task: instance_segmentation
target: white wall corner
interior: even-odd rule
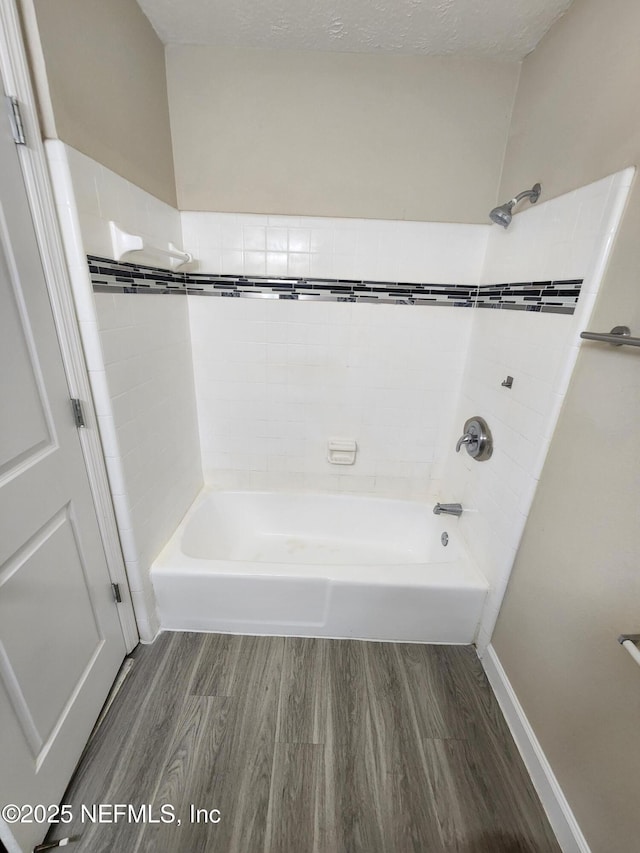
[[[563,853],[592,853],[582,832],[539,742],[533,729],[499,659],[493,646],[489,645],[483,653],[479,655],[483,667],[516,744]]]

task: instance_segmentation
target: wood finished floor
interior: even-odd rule
[[[64,800],[73,807],[74,823],[50,837],[82,833],[73,853],[396,853],[486,853],[557,853],[559,849],[472,647],[430,646],[336,640],[166,633],[151,646],[137,647],[134,666],[83,756]],[[79,822],[80,806],[97,803],[151,804],[156,819],[163,805],[172,805],[182,825],[126,822],[96,825]],[[193,823],[189,805],[221,812],[219,824]]]

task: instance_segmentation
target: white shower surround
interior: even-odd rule
[[[111,351],[118,352],[118,338],[128,341],[119,359],[106,369],[97,340],[96,305],[88,293],[84,252],[109,257],[108,219],[114,219],[162,244],[171,240],[200,258],[200,271],[257,274],[327,275],[376,279],[467,283],[586,277],[577,312],[572,316],[521,312],[354,304],[297,303],[188,297],[203,457],[208,475],[218,474],[217,486],[364,492],[386,496],[460,500],[466,505],[459,529],[492,588],[479,636],[481,647],[490,636],[579,345],[578,332],[586,326],[633,173],[631,169],[518,214],[507,233],[495,227],[182,212],[180,237],[177,212],[72,149],[54,142],[61,160],[68,155],[74,179],[80,224],[67,229],[67,247],[74,276],[79,282],[80,321],[91,362],[94,393],[102,402],[101,429],[124,492],[140,487],[140,475],[115,441],[123,426],[113,408],[113,367],[121,377],[139,354],[129,317],[111,316]],[[410,455],[402,476],[354,467],[350,477],[321,469],[317,456],[324,444],[320,435],[290,453],[299,435],[314,424],[323,404],[294,398],[332,365],[313,363],[332,356],[331,340],[311,342],[305,336],[315,326],[318,334],[340,335],[339,324],[361,339],[362,382],[329,403],[323,428],[341,411],[341,401],[357,399],[363,416],[386,387],[389,411],[397,414],[378,434],[378,447],[397,446],[398,426],[405,428],[404,447],[411,449],[414,436],[425,433],[409,404],[428,395],[429,389],[411,384],[421,371],[436,382],[446,342],[455,365],[448,377],[449,406],[430,436],[428,467],[409,472],[417,459]],[[252,438],[249,422],[255,396],[279,386],[294,391],[293,397],[273,404],[283,417],[263,419],[273,427],[293,424],[288,435],[268,434],[267,450],[236,468],[216,468],[220,460],[208,455],[208,424],[223,399],[218,368],[211,358],[221,353],[206,323],[224,316],[247,347],[221,384],[236,397],[225,427],[229,433],[238,425],[236,447],[241,455]],[[495,458],[481,466],[450,450],[468,414],[481,414],[488,419],[497,441]],[[129,514],[129,557],[140,592],[134,599],[137,615],[151,634],[157,623],[150,596],[149,571],[152,556],[136,545],[137,532]],[[368,320],[388,336],[383,348],[391,360],[383,385],[365,358],[376,339]],[[75,210],[73,196],[53,155],[52,166],[62,218]],[[269,343],[281,360],[274,368],[286,366],[286,379],[270,384],[259,367]],[[406,354],[395,348],[408,337],[393,326],[413,325],[418,351],[407,377]],[[367,454],[357,418],[327,437],[355,437],[365,449],[359,461],[375,463],[377,453]],[[167,326],[150,324],[144,330],[144,339],[162,348]],[[145,417],[134,392],[127,401],[127,418]],[[184,495],[171,508],[178,519],[189,508]],[[186,329],[182,310],[162,321]],[[508,372],[517,379],[511,392],[499,385]],[[162,482],[162,462],[146,487]],[[295,408],[306,417],[291,420]],[[191,433],[185,444],[191,448],[196,440]],[[333,363],[334,376],[345,366]],[[335,319],[340,308],[346,324]],[[166,435],[177,442],[185,436]]]
[[[464,377],[453,369],[438,390],[448,387],[456,398],[453,410],[441,412],[451,429],[441,430],[433,447],[428,486],[418,465],[415,479],[389,481],[369,471],[358,484],[359,469],[324,480],[319,470],[310,473],[311,455],[288,461],[288,473],[274,461],[242,475],[240,467],[215,469],[221,457],[210,454],[214,413],[219,401],[208,367],[224,354],[224,344],[218,348],[214,330],[246,339],[250,326],[241,306],[232,305],[209,324],[204,315],[217,312],[192,300],[190,307],[205,480],[233,487],[327,488],[464,503],[460,533],[491,586],[477,639],[481,652],[489,642],[580,344],[579,331],[586,328],[635,171],[631,168],[559,197],[524,209],[508,227],[341,220],[182,212],[185,243],[196,252],[205,271],[224,272],[227,258],[247,275],[253,274],[256,254],[273,251],[276,244],[267,242],[277,233],[282,275],[294,257],[297,265],[302,249],[318,249],[302,259],[322,275],[378,279],[392,280],[491,283],[583,278],[584,282],[576,311],[573,316],[519,311],[479,309],[467,312],[456,309],[409,309],[405,306],[352,305],[356,317],[370,311],[365,327],[370,334],[367,349],[375,363],[376,318],[390,337],[395,324],[382,314],[385,308],[410,314],[424,333],[415,359],[424,381],[436,383],[464,347]],[[477,464],[466,454],[451,451],[466,419],[477,413],[488,419],[497,447],[489,464]],[[396,327],[397,340],[386,347],[399,378],[409,358],[401,344],[409,339]],[[297,304],[282,312],[280,321],[304,327],[310,312]],[[411,401],[427,390],[414,381],[395,410],[408,412]],[[320,410],[293,429],[312,435],[323,417]],[[381,453],[398,439],[392,424],[380,442]],[[227,424],[228,434],[246,435],[246,419]],[[467,313],[473,322],[469,341],[461,335]],[[424,422],[413,420],[414,436],[424,436]],[[365,412],[375,411],[375,392],[366,401]],[[510,391],[500,384],[509,374],[516,378]],[[256,397],[257,389],[245,386],[245,394]],[[478,261],[478,246],[484,246],[484,260]],[[328,318],[332,329],[340,314]],[[397,423],[404,425],[412,419],[399,417]]]
[[[229,488],[344,491],[388,497],[426,499],[433,493],[432,481],[440,479],[472,323],[472,310],[412,309],[406,306],[188,297],[204,481]],[[392,281],[477,284],[490,226],[372,220],[182,212],[183,240],[198,262],[198,271],[258,275],[308,275]],[[325,458],[329,438],[354,438],[359,446],[356,466],[330,466]]]
[[[491,225],[461,224],[344,218],[219,213],[183,211],[181,215],[183,240],[198,262],[198,272],[215,272],[235,275],[303,276],[384,281],[478,284]]]
[[[194,297],[189,304],[202,463],[206,483],[230,488],[344,491],[388,497],[427,499],[432,491],[432,480],[440,478],[463,372],[472,318],[472,310],[438,308],[414,309],[406,306]],[[328,439],[354,439],[359,447],[353,466],[330,465],[327,459]]]
[[[579,333],[587,328],[636,169],[631,167],[574,191],[525,209],[506,231],[496,226],[490,232],[481,280],[485,282],[584,278],[576,312],[571,316],[510,311],[476,311],[455,421],[461,423],[472,414],[482,414],[490,423],[496,448],[489,464],[476,464],[467,455],[451,452],[456,435],[452,435],[439,493],[440,499],[461,501],[467,510],[461,518],[460,530],[491,587],[477,640],[481,654],[489,643],[548,450],[581,344]],[[515,377],[512,389],[504,389],[500,383],[508,375]]]

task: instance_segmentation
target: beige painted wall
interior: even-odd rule
[[[640,836],[640,814],[635,793],[640,775],[640,670],[615,640],[621,632],[640,632],[640,551],[639,514],[640,459],[637,424],[640,420],[640,350],[584,344],[548,456],[493,639],[494,647],[594,853],[636,853]],[[502,193],[506,197],[539,178],[546,197],[581,185],[640,160],[640,113],[637,93],[640,82],[640,5],[634,0],[581,0],[554,26],[537,49],[524,62],[505,164]],[[606,330],[622,322],[640,335],[640,185],[636,179],[591,324],[592,329]]]
[[[135,0],[35,0],[34,4],[55,122],[57,137],[169,204],[176,204],[175,184],[167,99],[164,48]],[[51,134],[51,121],[45,121],[45,129]],[[30,32],[32,58],[36,49]],[[43,98],[42,80],[38,88],[41,102]],[[41,105],[41,111],[46,117],[47,109]]]
[[[520,64],[405,56],[323,53],[272,52],[173,45],[167,48],[167,71],[178,199],[180,209],[485,223],[495,200]]]

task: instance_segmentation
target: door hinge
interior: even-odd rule
[[[113,583],[111,584],[115,602],[118,603],[122,603],[122,597],[119,583]]]
[[[9,118],[14,142],[19,145],[26,145],[26,140],[20,105],[18,99],[14,96],[6,96],[6,100],[9,114]]]
[[[81,400],[77,398],[72,398],[71,400],[75,424],[77,428],[82,428],[86,427]]]

